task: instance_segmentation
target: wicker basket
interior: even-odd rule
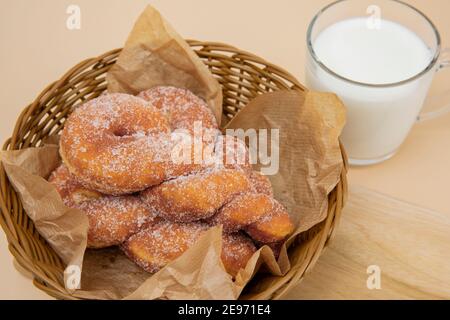
[[[3,145],[3,150],[14,150],[39,146],[45,137],[58,133],[62,128],[73,107],[98,96],[106,89],[105,74],[115,62],[121,50],[117,48],[98,57],[86,60],[78,64],[66,73],[61,79],[50,85],[20,114],[11,138]],[[306,90],[292,75],[254,55],[221,43],[190,41],[190,45],[218,80],[223,88],[223,110],[226,121],[230,119],[253,98],[262,93],[280,90]],[[64,264],[54,251],[38,233],[22,207],[21,201],[8,180],[3,167],[0,168],[1,206],[0,223],[6,234],[10,251],[19,265],[33,276],[33,281],[36,286],[55,298],[74,299],[64,288],[63,279]],[[283,278],[282,284],[271,288],[270,293],[260,298],[276,299],[301,280],[308,271],[312,268],[332,237],[340,217],[347,193],[347,185],[346,181],[347,163],[345,152],[341,146],[344,167],[340,181],[330,194],[327,218],[312,229],[302,234],[290,249],[295,251],[295,258],[292,262],[292,268]]]

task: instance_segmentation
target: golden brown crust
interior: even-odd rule
[[[137,96],[149,102],[156,108],[164,113],[168,119],[172,132],[172,140],[178,145],[178,149],[184,149],[189,148],[190,152],[186,151],[189,155],[186,162],[177,161],[173,158],[170,159],[170,164],[167,169],[167,175],[170,177],[176,177],[199,171],[208,166],[208,162],[213,152],[215,140],[220,133],[216,119],[206,103],[200,98],[187,89],[178,88],[167,86],[159,86],[141,92]],[[180,152],[174,147],[173,152],[178,155]],[[180,138],[185,138],[185,142],[180,143]]]
[[[171,221],[190,222],[209,218],[221,207],[236,195],[251,190],[251,184],[243,170],[219,169],[214,168],[192,175],[180,177],[176,179],[165,182],[155,187],[145,190],[141,194],[143,200],[151,209],[156,211],[162,217]]]
[[[285,208],[281,204],[274,200],[274,207],[270,214],[268,214],[262,217],[255,222],[247,226],[245,230],[253,240],[263,243],[273,243],[282,241],[286,239],[294,230],[294,226]]]
[[[119,244],[126,240],[129,236],[140,230],[140,228],[153,221],[154,216],[137,196],[119,196],[117,197],[107,196],[95,191],[83,187],[69,171],[65,165],[61,165],[50,175],[49,182],[54,185],[66,206],[79,209],[87,215],[89,221],[88,238],[88,247],[93,248],[101,248]]]
[[[246,171],[249,172],[249,178],[255,190],[255,192],[267,195],[271,197],[273,197],[273,191],[271,183],[267,176],[263,175],[260,173],[256,171]]]
[[[120,196],[116,197],[109,196],[81,203],[75,206],[87,215],[89,221],[88,244],[88,248],[102,248],[121,244],[129,237],[137,232],[148,224],[152,223],[154,217],[140,200],[139,198],[132,196]]]
[[[208,231],[209,225],[202,223],[178,223],[166,221],[159,221],[150,225],[145,229],[130,237],[121,247],[128,257],[145,270],[152,273],[156,272],[181,255],[195,243],[204,232]],[[222,246],[222,261],[226,269],[231,275],[235,276],[240,269],[246,266],[248,261],[256,250],[256,248],[250,239],[242,235],[237,234],[235,235],[224,235]]]
[[[242,169],[247,173],[255,192],[273,196],[272,186],[270,180],[264,175],[252,169],[250,153],[244,142],[235,136],[229,135],[222,135],[217,138],[215,146],[215,157],[216,164],[222,165],[224,167],[230,169]]]
[[[84,185],[103,193],[117,195],[135,192],[160,183],[164,180],[167,163],[170,153],[170,128],[166,117],[159,111],[151,106],[145,100],[129,95],[116,93],[103,95],[84,104],[76,109],[68,119],[62,132],[60,142],[60,154],[69,171],[77,177]]]
[[[262,217],[271,214],[273,209],[273,199],[267,195],[252,193],[246,193],[237,196],[218,210],[218,212],[211,218],[210,223],[215,224],[222,224],[224,232],[236,232],[242,230]]]
[[[213,224],[224,225],[222,260],[227,271],[234,276],[247,262],[256,250],[254,243],[244,232],[260,244],[267,244],[274,248],[279,248],[281,243],[293,230],[293,224],[283,206],[274,199],[271,185],[268,178],[252,170],[249,152],[244,142],[233,136],[219,136],[217,123],[206,103],[188,90],[169,87],[157,87],[140,93],[138,97],[122,94],[105,94],[78,107],[67,121],[60,140],[60,153],[67,166],[61,166],[51,176],[49,181],[54,184],[66,204],[85,212],[89,220],[88,247],[99,248],[120,244],[128,256],[147,271],[155,272],[183,253]],[[173,157],[180,147],[189,148],[187,163],[176,162]],[[180,142],[179,130],[191,138]],[[126,195],[141,190],[140,197]]]
[[[102,197],[104,195],[97,191],[88,189],[81,185],[69,171],[67,167],[62,164],[55,170],[51,174],[48,181],[55,186],[63,201],[67,206],[73,206],[82,202]]]
[[[245,231],[256,241],[260,243],[266,243],[279,242],[285,239],[293,230],[293,225],[287,212],[281,204],[272,197],[264,194],[252,193],[246,193],[237,196],[227,204],[220,208],[216,215],[209,219],[209,223],[215,225],[219,224],[223,225],[223,230],[229,233],[236,232],[241,230]]]
[[[251,239],[244,235],[239,233],[233,234],[224,234],[222,238],[222,251],[221,258],[225,268],[228,273],[234,277],[238,274],[239,270],[245,268],[248,262],[253,255],[257,250],[254,244]]]
[[[128,257],[145,270],[152,273],[156,272],[173,260],[183,254],[189,247],[193,245],[203,232],[207,230],[207,225],[199,223],[175,223],[167,221],[160,221],[150,225],[145,229],[131,236],[121,247]]]
[[[191,135],[195,134],[194,129],[194,125],[196,121],[201,123],[201,128],[218,130],[218,124],[212,112],[209,108],[205,101],[200,98],[187,89],[178,88],[169,86],[159,86],[140,92],[138,96],[139,97],[151,103],[156,108],[160,110],[168,117],[172,130],[183,129],[188,131]]]

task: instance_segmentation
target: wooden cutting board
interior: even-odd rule
[[[450,216],[415,206],[361,187],[352,187],[349,193],[349,199],[345,208],[341,222],[334,240],[324,253],[309,275],[283,298],[290,299],[450,299]]]

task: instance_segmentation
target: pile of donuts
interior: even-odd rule
[[[293,230],[293,224],[284,207],[274,199],[269,179],[251,168],[248,151],[244,143],[236,137],[221,135],[215,117],[204,101],[188,90],[172,87],[156,87],[145,91],[136,96],[117,93],[106,93],[77,107],[66,121],[60,139],[60,153],[63,163],[50,175],[49,182],[54,185],[66,206],[79,209],[86,214],[89,222],[87,246],[91,248],[103,248],[118,245],[131,260],[148,272],[156,272],[187,250],[203,234],[212,226],[222,224],[223,230],[221,258],[226,271],[234,277],[245,266],[258,247],[268,244],[275,251]]]

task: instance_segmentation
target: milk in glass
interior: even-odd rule
[[[393,155],[406,137],[421,109],[434,73],[429,73],[418,81],[409,81],[398,86],[398,83],[409,79],[426,69],[433,57],[433,52],[418,35],[409,29],[398,23],[382,19],[376,26],[368,25],[368,19],[360,17],[343,20],[327,27],[318,34],[312,43],[317,59],[327,68],[321,68],[309,59],[306,70],[307,85],[314,90],[335,92],[343,101],[347,109],[347,124],[342,135],[342,139],[351,160],[357,164],[367,160],[375,162],[381,161]]]

